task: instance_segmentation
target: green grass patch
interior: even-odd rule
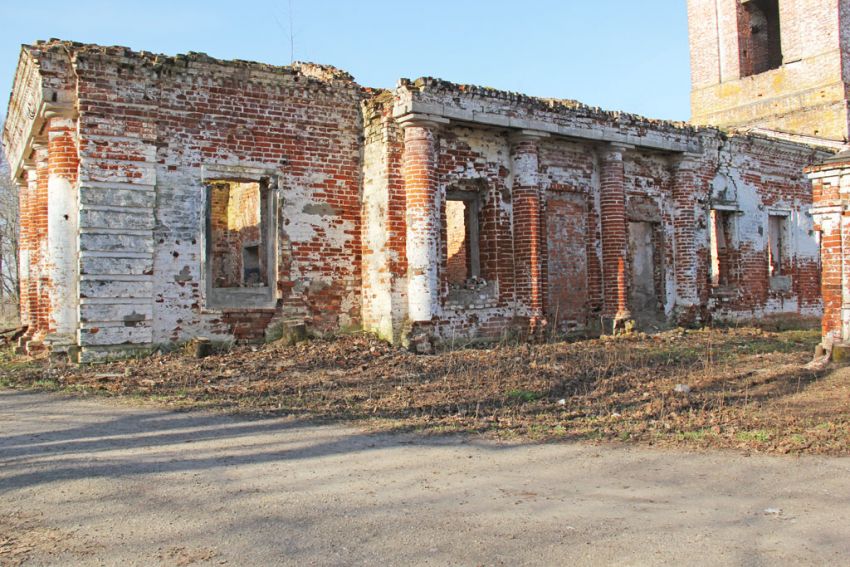
[[[679,432],[676,436],[678,440],[683,441],[699,441],[704,439],[708,436],[712,434],[712,432],[706,429],[699,429],[697,430],[687,431],[683,431]]]
[[[516,389],[515,390],[508,391],[506,395],[509,400],[521,402],[526,403],[536,401],[542,398],[544,396],[540,393],[528,390]]]
[[[754,442],[752,441],[763,443],[769,442],[772,436],[769,432],[763,430],[754,430],[750,431],[744,431],[736,433],[736,440],[747,442]]]
[[[32,387],[36,389],[47,390],[58,390],[60,387],[59,383],[56,380],[48,378],[43,378],[33,382]]]

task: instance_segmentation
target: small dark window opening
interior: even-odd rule
[[[769,215],[768,238],[768,256],[769,276],[772,277],[787,275],[788,268],[786,262],[788,254],[787,252],[786,223],[787,217],[778,215]]]
[[[783,62],[779,4],[778,0],[744,0],[739,11],[739,33],[741,76],[749,76],[759,74],[782,66]]]
[[[446,220],[447,279],[451,286],[463,286],[471,280],[479,279],[481,275],[480,263],[479,218],[480,201],[477,193],[459,191],[448,193],[445,210]]]
[[[727,286],[733,283],[734,233],[734,211],[712,210],[710,220],[710,275],[711,285],[715,287]]]
[[[243,281],[246,286],[261,284],[262,282],[260,258],[260,249],[259,245],[243,246]]]
[[[268,248],[267,191],[263,184],[256,182],[222,182],[210,182],[210,197],[208,213],[213,288],[226,288],[263,287],[268,286],[268,272],[265,260]]]

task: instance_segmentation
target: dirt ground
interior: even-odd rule
[[[624,444],[542,443],[464,435],[389,434],[334,424],[319,425],[298,417],[261,418],[131,407],[119,400],[0,390],[0,565],[162,565],[166,566],[365,565],[673,565],[714,566],[843,565],[850,552],[850,458],[744,454],[739,451],[677,451]]]
[[[106,396],[183,408],[204,408],[231,412],[352,421],[382,430],[414,430],[433,433],[456,431],[483,433],[503,438],[607,441],[700,448],[722,447],[773,453],[850,454],[850,373],[834,366],[818,369],[807,367],[818,339],[817,330],[768,331],[752,328],[693,330],[675,330],[657,334],[544,344],[504,344],[442,352],[432,356],[415,355],[365,335],[308,341],[290,347],[282,344],[235,348],[200,360],[178,351],[120,363],[84,368],[8,356],[0,365],[0,385]]]

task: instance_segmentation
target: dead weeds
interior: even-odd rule
[[[434,433],[455,431],[478,432],[518,438],[613,440],[650,444],[737,448],[764,452],[850,454],[850,374],[840,369],[804,369],[819,338],[817,331],[769,332],[753,328],[684,331],[567,343],[505,345],[445,352],[432,356],[417,356],[365,335],[311,341],[292,346],[241,347],[199,360],[177,352],[95,367],[58,366],[45,360],[0,359],[0,385],[112,395],[147,400],[183,408],[200,408],[364,422],[381,429],[412,429]]]
[[[15,567],[29,563],[37,556],[41,562],[52,564],[64,564],[70,557],[78,558],[91,556],[100,549],[99,545],[91,541],[77,537],[74,533],[48,527],[40,515],[17,510],[9,513],[0,514],[0,567]]]

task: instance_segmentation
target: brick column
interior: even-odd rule
[[[628,304],[628,232],[625,208],[625,174],[623,157],[624,151],[629,147],[613,144],[602,150],[600,162],[601,170],[600,174],[601,196],[600,201],[603,289],[603,315],[605,331],[617,332],[629,329],[631,325],[631,316]]]
[[[50,309],[48,293],[49,280],[46,275],[47,257],[47,219],[48,199],[47,195],[48,177],[48,152],[46,140],[40,139],[32,144],[33,156],[32,166],[27,168],[27,189],[21,214],[22,251],[20,257],[22,269],[26,274],[26,288],[21,290],[22,301],[26,301],[26,306],[21,309],[27,313],[29,328],[21,340],[21,346],[26,348],[26,352],[35,352],[43,348],[43,340],[49,331],[48,316]]]
[[[543,238],[542,205],[539,176],[539,139],[545,135],[532,132],[519,132],[511,137],[511,159],[513,171],[513,186],[512,195],[513,209],[516,298],[522,314],[528,317],[531,331],[539,330],[545,323],[545,301],[546,283],[543,276],[543,255],[544,245]]]
[[[813,184],[813,206],[811,212],[816,229],[820,232],[821,278],[821,290],[823,302],[822,333],[822,346],[846,361],[850,353],[850,193],[846,189],[850,184],[850,154],[842,153],[822,164],[810,167],[806,171]]]
[[[675,305],[675,316],[680,324],[692,324],[698,322],[699,292],[697,282],[697,267],[695,234],[696,224],[696,193],[698,182],[699,154],[683,154],[673,159],[673,167],[672,191],[674,207],[674,261],[676,296]]]
[[[440,226],[440,196],[438,187],[436,123],[422,120],[409,120],[403,123],[404,135],[403,175],[406,199],[406,252],[408,267],[408,317],[413,322],[430,322],[438,313],[439,291],[438,273]]]
[[[21,341],[22,346],[34,330],[32,323],[30,284],[31,279],[30,274],[31,236],[30,204],[37,184],[37,173],[35,163],[27,160],[24,164],[24,174],[18,185],[19,225],[18,255],[19,299],[19,309],[21,325],[29,326],[28,332]]]
[[[52,346],[76,344],[79,314],[78,270],[78,199],[76,187],[79,161],[75,137],[76,123],[73,119],[60,116],[49,117],[48,128],[47,235],[47,251],[46,276],[49,282],[48,289],[50,309],[48,320]]]

